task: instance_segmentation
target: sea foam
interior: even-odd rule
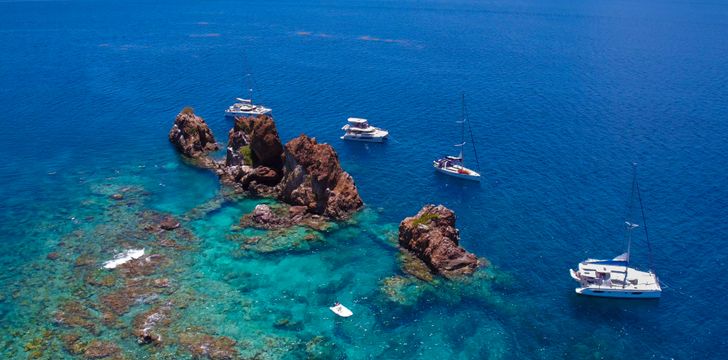
[[[103,267],[107,269],[113,269],[120,265],[121,265],[131,260],[139,258],[144,255],[145,251],[144,249],[130,249],[126,251],[116,255],[113,260],[106,261]]]

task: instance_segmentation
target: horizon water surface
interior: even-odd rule
[[[201,336],[229,337],[242,358],[263,358],[644,359],[722,358],[728,349],[726,279],[728,216],[728,122],[728,41],[728,4],[718,2],[644,1],[493,1],[424,1],[269,2],[243,5],[232,1],[191,2],[21,1],[0,2],[0,100],[4,112],[0,170],[0,353],[3,358],[79,358],[93,340],[113,341],[124,359],[192,358],[188,345]],[[237,227],[240,217],[265,200],[229,196],[212,173],[185,165],[166,138],[177,112],[192,105],[223,143],[232,123],[221,115],[234,98],[245,94],[246,72],[253,72],[256,101],[271,107],[283,142],[304,132],[334,146],[367,206],[349,222],[321,231],[299,228],[283,236]],[[660,301],[603,300],[576,296],[568,270],[587,257],[611,258],[623,252],[622,226],[627,209],[632,162],[637,162],[653,249],[654,268],[665,287]],[[395,242],[399,222],[428,203],[443,204],[456,211],[462,246],[492,263],[471,281],[418,283],[401,272]],[[431,160],[455,149],[460,94],[465,92],[484,182],[466,183],[433,173]],[[169,279],[168,286],[135,294],[136,303],[118,306],[107,300],[135,282],[118,271],[101,270],[103,262],[128,248],[142,248],[164,260],[154,279]],[[139,345],[132,331],[135,316],[168,303],[173,306],[163,346]],[[385,144],[344,143],[337,137],[348,116],[364,117],[389,130],[392,138]],[[164,212],[181,219],[182,230],[168,236],[146,233],[142,227]],[[326,308],[336,300],[348,305],[356,316],[338,319]],[[634,246],[634,262],[647,266],[646,246],[641,238]],[[108,198],[117,191],[126,194],[122,202]]]

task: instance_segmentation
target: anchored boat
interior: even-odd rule
[[[346,132],[340,139],[347,140],[351,140],[371,142],[383,142],[388,136],[388,131],[380,128],[374,127],[369,124],[367,119],[350,117],[347,124],[341,128]]]
[[[272,111],[271,109],[261,105],[257,105],[253,104],[251,99],[236,98],[237,102],[232,105],[227,109],[225,111],[225,117],[242,117],[249,116],[247,117],[270,114]]]
[[[473,170],[464,166],[463,147],[465,144],[465,125],[467,122],[475,156],[476,164],[479,169],[479,164],[477,156],[477,151],[475,150],[474,139],[470,125],[467,119],[464,94],[462,95],[462,111],[461,120],[457,122],[461,125],[461,143],[453,146],[460,148],[459,155],[455,156],[449,155],[433,161],[433,167],[439,172],[451,176],[467,180],[480,181],[481,176],[479,172]]]
[[[225,111],[225,116],[230,118],[243,117],[251,117],[270,114],[272,110],[262,105],[257,105],[253,103],[253,85],[252,74],[248,73],[245,75],[248,91],[248,99],[238,97],[235,103],[228,107]],[[247,61],[244,56],[243,61],[247,69]]]
[[[627,240],[627,247],[626,252],[610,260],[588,259],[579,263],[578,270],[570,269],[571,277],[580,284],[575,290],[577,294],[600,297],[623,298],[659,298],[661,294],[661,286],[658,278],[651,268],[651,249],[645,219],[639,185],[637,179],[635,166],[630,201],[630,215],[635,196],[639,201],[643,227],[646,241],[648,246],[648,255],[650,266],[649,271],[642,271],[630,266],[630,257],[633,231],[641,226],[630,221],[625,221],[625,236]]]

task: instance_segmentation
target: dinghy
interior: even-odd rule
[[[337,302],[334,306],[328,308],[330,309],[330,310],[339,316],[344,317],[349,317],[353,315],[352,311],[346,307],[341,304]]]

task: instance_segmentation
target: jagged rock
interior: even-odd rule
[[[169,139],[179,152],[188,157],[193,158],[200,158],[206,155],[209,151],[214,151],[219,149],[212,132],[202,118],[194,114],[192,108],[184,108],[176,117],[175,122],[169,133]]]
[[[231,153],[231,157],[226,160],[226,165],[236,165],[245,164],[253,167],[264,166],[275,170],[279,173],[283,165],[282,155],[283,149],[274,121],[269,115],[262,115],[257,117],[244,117],[236,118],[234,126],[229,133],[228,148]]]
[[[194,115],[193,111],[185,109],[179,114],[169,136],[171,141],[182,154],[194,159],[194,164],[214,170],[224,184],[232,186],[236,192],[247,192],[254,195],[276,197],[292,205],[304,206],[308,213],[321,215],[338,220],[346,219],[363,205],[357,189],[351,176],[341,169],[337,154],[329,144],[318,144],[315,139],[302,135],[286,144],[285,149],[282,145],[273,119],[269,115],[236,118],[234,127],[230,130],[225,161],[215,161],[206,154],[218,147],[211,132],[202,119]]]
[[[404,249],[410,252],[421,260],[435,273],[449,278],[472,274],[478,266],[478,258],[473,254],[468,252],[459,246],[459,232],[455,225],[455,215],[452,211],[441,205],[427,205],[420,210],[416,216],[406,218],[400,223],[399,232],[399,245]]]
[[[305,135],[302,135],[286,143],[285,152],[284,176],[279,187],[280,191],[279,198],[288,204],[306,206],[308,213],[321,214],[336,219],[345,219],[364,205],[359,195],[357,189],[351,176],[341,169],[337,154],[329,144],[318,144],[316,140]]]

